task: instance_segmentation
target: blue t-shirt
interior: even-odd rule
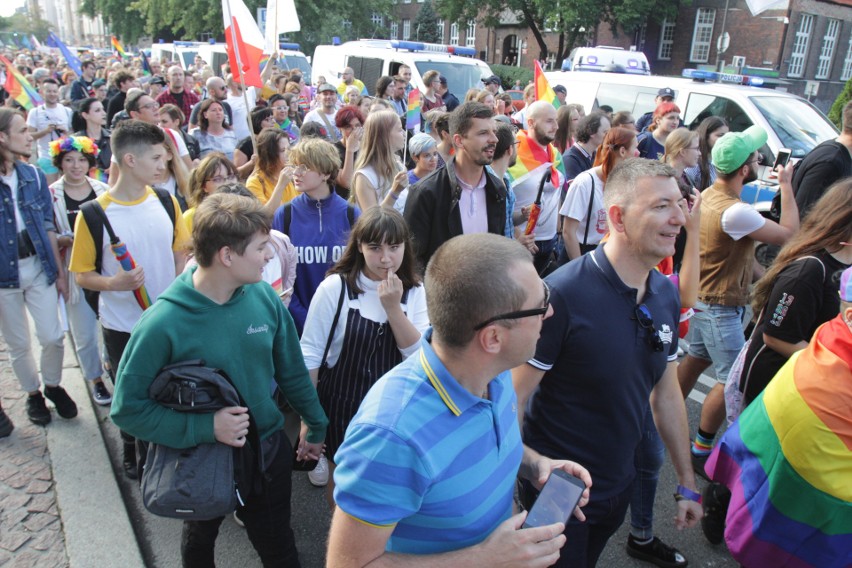
[[[637,149],[638,149],[640,157],[655,160],[662,160],[662,158],[665,153],[664,145],[660,144],[654,137],[652,133],[648,132],[640,135]]]
[[[349,235],[350,227],[347,211],[349,204],[333,191],[330,196],[318,202],[310,198],[305,194],[300,194],[289,203],[291,207],[291,219],[289,229],[285,232],[284,221],[285,204],[278,208],[272,222],[272,228],[287,234],[296,250],[297,256],[296,276],[293,293],[289,309],[300,336],[304,326],[306,315],[315,291],[326,276],[326,272],[342,255]],[[355,220],[361,213],[356,208]]]
[[[554,271],[546,280],[551,289],[550,303],[554,311],[553,316],[545,320],[534,358],[528,363],[546,373],[532,399],[524,424],[524,442],[547,457],[574,460],[589,469],[594,483],[592,500],[604,499],[623,492],[634,479],[634,452],[642,437],[642,427],[650,393],[661,377],[669,361],[676,360],[680,302],[675,286],[657,270],[650,271],[643,303],[648,309],[665,348],[660,352],[655,352],[649,343],[648,332],[641,327],[635,315],[637,291],[623,283],[608,260],[604,245]]]
[[[462,549],[482,542],[512,511],[514,486],[523,452],[517,418],[517,402],[509,371],[502,372],[488,384],[489,400],[473,396],[449,374],[430,345],[431,332],[429,328],[421,340],[421,350],[390,371],[371,388],[349,426],[343,444],[335,456],[335,501],[342,511],[367,524],[394,528],[386,547],[388,551],[413,554],[430,554]]]

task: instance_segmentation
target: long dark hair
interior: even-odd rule
[[[402,282],[403,286],[407,290],[420,284],[420,278],[415,270],[414,252],[409,229],[401,214],[393,209],[374,205],[363,212],[353,227],[343,254],[338,262],[329,269],[327,275],[339,274],[343,276],[349,288],[357,294],[362,294],[363,290],[358,286],[358,277],[365,267],[365,259],[359,248],[359,244],[403,244],[405,248],[402,262],[396,274]]]
[[[699,162],[699,191],[703,191],[711,185],[710,175],[711,149],[709,141],[710,135],[721,127],[727,127],[728,125],[724,118],[716,116],[709,116],[702,121],[696,130],[699,141],[699,148],[701,155]]]
[[[815,255],[825,250],[832,250],[844,245],[839,244],[852,240],[852,178],[847,178],[832,185],[810,210],[806,215],[799,229],[780,251],[774,262],[763,276],[755,285],[752,295],[752,305],[755,315],[759,313],[767,302],[778,275],[792,262],[804,256]]]
[[[86,119],[82,115],[85,113],[89,113],[92,105],[97,102],[102,103],[99,99],[92,97],[81,100],[77,108],[77,110],[72,113],[72,131],[76,132],[79,131],[85,131],[87,127]],[[101,128],[106,129],[108,125],[105,125]]]

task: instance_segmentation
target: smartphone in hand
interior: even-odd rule
[[[582,480],[560,469],[556,469],[552,472],[533,505],[524,523],[522,528],[538,527],[553,524],[559,522],[566,523],[575,509],[586,487]]]

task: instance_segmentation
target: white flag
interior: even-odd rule
[[[300,22],[295,7],[294,0],[267,0],[267,4],[265,38],[265,53],[269,55],[278,53],[279,45],[278,38],[280,34],[290,32],[300,31]]]
[[[755,16],[767,10],[774,9],[782,9],[786,10],[788,8],[789,0],[746,0],[747,5],[752,15]]]
[[[261,88],[263,84],[260,75],[260,62],[263,53],[264,39],[254,19],[242,0],[223,0],[223,19],[225,36],[230,65],[235,78],[242,74],[245,85]]]

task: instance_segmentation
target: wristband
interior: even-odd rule
[[[391,191],[390,193],[393,198],[395,201],[399,199],[401,195],[401,193],[396,193],[398,192]]]
[[[685,487],[681,485],[678,485],[674,497],[676,501],[689,500],[700,504],[702,502],[702,498],[700,494]]]

